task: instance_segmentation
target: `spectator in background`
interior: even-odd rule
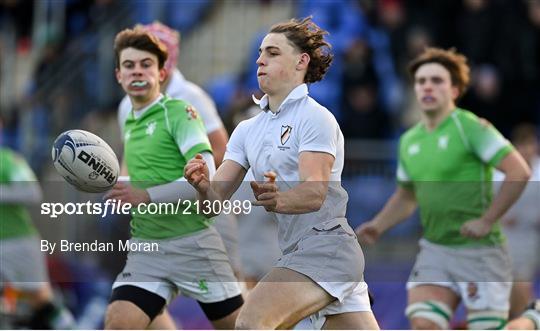
[[[523,121],[532,121],[539,125],[540,101],[538,92],[540,88],[540,32],[540,1],[511,1],[506,4],[508,13],[504,17],[504,24],[501,24],[501,30],[498,36],[498,47],[492,56],[502,75],[503,81],[502,89],[504,101],[512,110],[503,112],[504,120],[509,126],[514,126]]]
[[[343,100],[341,105],[343,118],[341,122],[342,132],[346,138],[366,138],[379,139],[388,137],[390,121],[389,117],[380,106],[380,101],[378,91],[378,80],[373,65],[372,56],[372,52],[365,40],[358,39],[346,51],[344,61],[344,69],[342,88],[344,92]]]
[[[463,6],[455,22],[456,40],[455,46],[463,52],[468,58],[472,64],[484,63],[490,61],[495,50],[496,40],[498,38],[499,18],[498,5],[495,1],[479,0],[463,0]]]
[[[505,109],[501,95],[502,84],[500,75],[496,67],[488,64],[484,64],[473,69],[471,87],[462,100],[463,107],[467,109],[472,109],[477,116],[485,118],[491,122],[505,134],[509,134],[509,124],[504,121],[505,113]]]

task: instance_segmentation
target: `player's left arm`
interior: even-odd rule
[[[335,159],[333,155],[323,152],[317,152],[305,151],[300,153],[299,158],[299,170],[300,184],[289,190],[280,192],[275,182],[268,182],[261,184],[256,183],[252,185],[257,200],[254,205],[264,206],[265,210],[285,214],[303,214],[318,211],[324,203],[328,189],[330,174]]]
[[[505,178],[499,191],[484,216],[492,224],[504,214],[520,196],[528,181],[531,175],[531,171],[523,157],[515,149],[505,156],[496,168],[505,174]]]
[[[460,232],[465,236],[476,238],[482,237],[489,233],[493,225],[499,218],[503,216],[512,205],[518,199],[530,178],[531,172],[526,162],[523,158],[516,150],[511,150],[500,162],[500,163],[495,167],[506,175],[500,189],[493,200],[491,204],[480,219],[470,221],[464,224]]]

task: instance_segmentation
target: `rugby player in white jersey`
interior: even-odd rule
[[[364,262],[363,254],[352,229],[345,218],[347,195],[340,182],[344,159],[343,136],[335,118],[328,110],[308,96],[308,84],[321,80],[332,62],[329,44],[323,39],[327,32],[318,27],[310,18],[275,24],[261,43],[257,74],[260,88],[266,94],[256,102],[264,112],[239,124],[231,136],[223,162],[211,182],[205,160],[198,155],[185,166],[185,177],[199,191],[199,199],[212,201],[229,199],[241,183],[248,169],[252,170],[256,181],[251,186],[256,199],[255,203],[274,213],[278,221],[278,237],[283,255],[274,267],[251,291],[238,317],[236,329],[265,329],[290,328],[305,317],[311,316],[314,327],[332,329],[379,329],[370,307],[367,286],[363,279]]]

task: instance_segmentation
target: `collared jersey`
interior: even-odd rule
[[[304,151],[321,152],[331,154],[335,159],[331,172],[329,187],[325,201],[319,211],[307,214],[295,215],[275,214],[278,221],[278,236],[281,248],[284,253],[293,248],[300,239],[302,235],[312,228],[330,220],[345,217],[348,195],[341,186],[341,176],[344,160],[344,140],[338,124],[333,115],[324,107],[308,96],[308,89],[305,84],[301,84],[290,92],[276,113],[268,112],[268,97],[264,96],[260,101],[255,100],[264,111],[252,118],[241,122],[234,131],[228,144],[224,159],[235,161],[245,168],[252,170],[255,180],[264,181],[264,172],[271,170],[277,174],[276,181],[281,191],[286,191],[299,184],[299,154]]]
[[[479,239],[472,239],[460,235],[460,228],[464,222],[481,217],[492,201],[492,179],[493,169],[514,147],[492,126],[487,127],[481,124],[475,115],[466,110],[456,109],[430,133],[422,122],[408,130],[400,139],[397,178],[400,185],[413,189],[418,203],[425,238],[434,243],[445,245],[496,245],[504,242],[499,223],[495,224],[488,235]]]
[[[183,100],[192,105],[200,115],[206,129],[207,134],[223,127],[223,124],[218,114],[215,104],[205,91],[197,85],[185,79],[181,72],[177,69],[175,69],[167,86],[165,93],[172,98]],[[121,130],[123,131],[126,120],[132,108],[132,104],[127,94],[122,100],[118,109],[118,120]]]
[[[32,235],[37,233],[37,232],[31,221],[31,218],[27,208],[19,204],[12,204],[0,203],[0,239],[4,239]],[[0,184],[5,187],[11,183],[30,181],[37,181],[37,180],[32,170],[23,158],[14,152],[6,148],[0,148]]]
[[[197,154],[211,150],[202,121],[193,108],[185,102],[166,96],[162,96],[137,117],[131,111],[126,121],[124,131],[124,152],[130,181],[135,187],[144,188],[155,186],[171,182],[183,176],[184,168],[187,162]],[[208,226],[208,219],[202,215],[197,214],[193,205],[189,216],[184,210],[187,205],[183,205],[178,214],[168,213],[163,213],[155,215],[134,213],[131,225],[133,237],[145,239],[164,239],[177,237],[198,231]]]

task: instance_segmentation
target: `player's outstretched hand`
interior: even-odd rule
[[[204,194],[208,191],[210,185],[209,176],[209,171],[206,162],[203,158],[201,154],[197,154],[196,156],[187,163],[184,169],[184,176],[186,179],[199,193]]]
[[[379,230],[375,225],[373,221],[369,221],[369,222],[364,223],[357,227],[355,231],[357,235],[359,243],[362,244],[372,245],[373,244],[378,240],[381,234]]]
[[[120,202],[121,206],[122,204],[129,203],[133,206],[137,206],[142,203],[149,203],[150,199],[149,195],[147,191],[143,189],[136,188],[127,183],[121,182],[117,182],[109,192],[104,196],[103,200],[110,200],[114,199]]]
[[[483,219],[475,219],[468,221],[462,225],[460,231],[463,236],[471,238],[481,238],[485,236],[489,233],[491,229],[491,225]]]
[[[256,201],[252,202],[253,205],[258,206],[262,206],[268,211],[276,211],[278,203],[279,193],[278,188],[275,182],[277,176],[274,171],[269,171],[264,174],[264,177],[267,179],[264,183],[260,184],[255,181],[251,181],[250,184],[254,194]]]

